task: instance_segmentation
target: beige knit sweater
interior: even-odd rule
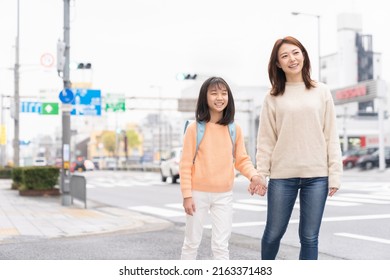
[[[318,83],[314,89],[306,90],[304,83],[291,83],[287,82],[284,94],[279,96],[272,96],[268,94],[265,98],[260,117],[260,125],[258,130],[256,159],[257,163],[257,169],[263,176],[277,179],[299,177],[304,178],[329,176],[329,187],[339,188],[342,169],[341,151],[338,132],[336,125],[336,118],[333,100],[329,88],[324,84]]]

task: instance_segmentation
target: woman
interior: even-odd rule
[[[296,39],[292,37],[286,37],[276,41],[271,54],[268,67],[269,77],[272,87],[269,94],[265,97],[260,118],[260,124],[258,133],[256,158],[258,171],[263,177],[269,177],[267,201],[267,220],[262,242],[261,254],[263,259],[269,260],[275,259],[278,252],[281,240],[287,228],[296,199],[299,194],[300,208],[299,235],[301,246],[299,259],[318,259],[318,238],[327,195],[333,196],[340,187],[340,178],[342,171],[341,151],[340,146],[333,100],[329,88],[324,84],[310,79],[310,59],[304,46]],[[255,192],[264,192],[265,186],[258,186],[250,191]]]

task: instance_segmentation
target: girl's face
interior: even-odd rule
[[[302,52],[300,48],[292,44],[285,43],[281,45],[281,46],[278,52],[278,59],[277,66],[283,70],[286,76],[287,81],[296,81],[300,79],[302,80],[302,74],[301,74],[304,63],[304,57]]]
[[[221,84],[214,84],[216,85],[209,86],[207,93],[207,101],[210,112],[211,113],[222,113],[225,108],[227,107],[228,103],[228,92],[225,86]]]

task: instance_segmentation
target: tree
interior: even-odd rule
[[[126,135],[127,141],[125,144],[125,151],[127,150],[126,145],[127,143],[127,147],[131,149],[138,147],[141,143],[140,138],[138,134],[135,130],[131,129],[131,130],[126,131]]]
[[[102,134],[102,142],[104,145],[104,149],[112,155],[116,154],[115,153],[116,147],[116,136],[114,131],[104,131]]]

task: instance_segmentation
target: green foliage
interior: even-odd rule
[[[60,171],[59,167],[46,166],[42,167],[19,167],[13,169],[13,184],[17,185],[19,189],[44,190],[53,189],[58,182],[58,180]]]
[[[23,172],[23,168],[25,167],[15,167],[13,168],[12,169],[12,184],[11,188],[14,189],[18,189],[22,186],[22,182],[23,178],[22,179]]]
[[[128,145],[129,148],[131,149],[139,146],[141,143],[138,133],[134,130],[128,130],[126,133]]]
[[[114,131],[104,131],[102,134],[102,142],[104,145],[105,151],[106,149],[109,153],[114,154],[116,146],[116,136]]]
[[[6,168],[0,167],[0,179],[11,179],[12,177],[12,169],[10,168]]]

